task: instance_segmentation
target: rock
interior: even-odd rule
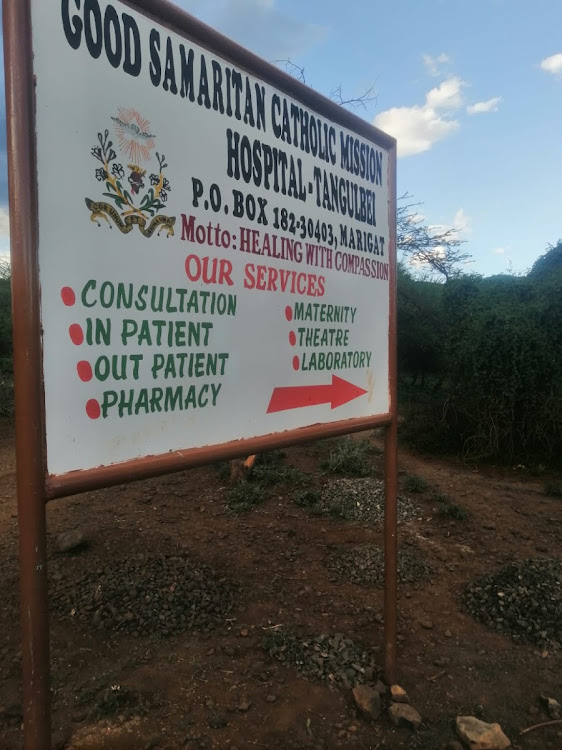
[[[467,745],[470,750],[503,750],[511,746],[510,741],[503,732],[499,724],[495,723],[489,724],[471,716],[458,716],[456,719],[456,730],[461,740]]]
[[[417,711],[410,705],[403,703],[396,703],[392,702],[388,710],[390,719],[396,727],[405,726],[413,729],[417,729],[421,723],[421,717]]]
[[[405,690],[399,685],[395,684],[390,686],[391,698],[395,703],[406,703],[406,704],[410,702],[407,694]]]
[[[357,685],[352,691],[355,702],[358,708],[365,714],[375,720],[379,718],[381,713],[381,698],[379,692],[371,686],[363,685]]]
[[[64,532],[58,535],[56,539],[56,546],[58,551],[62,553],[66,553],[74,551],[78,549],[87,547],[89,544],[85,534],[81,531],[77,530]]]
[[[420,621],[421,626],[425,629],[431,629],[435,626],[434,625],[433,621],[430,619],[425,619]]]
[[[248,711],[252,705],[251,701],[243,700],[237,705],[238,712],[239,711],[244,713]]]
[[[558,701],[550,697],[544,698],[544,703],[548,714],[551,719],[555,720],[560,719],[561,715],[561,711],[562,707]]]
[[[269,694],[268,696],[267,694],[266,701],[269,703],[273,703],[277,700],[277,696],[273,694]]]

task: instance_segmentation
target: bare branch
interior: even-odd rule
[[[369,87],[364,93],[357,97],[353,98],[344,99],[342,92],[342,85],[340,84],[332,90],[329,97],[335,102],[341,106],[345,106],[354,109],[362,108],[366,110],[367,106],[366,105],[371,102],[376,101],[377,97],[374,93],[374,84]]]
[[[303,83],[306,83],[305,74],[305,69],[302,67],[294,63],[290,59],[282,59],[274,60],[273,63],[279,65],[284,65],[286,72],[299,80]]]

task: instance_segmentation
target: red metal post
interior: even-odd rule
[[[6,84],[8,168],[9,177],[14,368],[16,415],[16,454],[19,531],[22,634],[24,744],[25,750],[49,750],[51,745],[48,602],[46,551],[45,480],[42,380],[38,267],[37,258],[37,207],[35,182],[33,88],[30,6],[29,0],[3,0],[3,19]]]
[[[389,300],[389,392],[391,421],[386,429],[385,438],[385,591],[385,677],[388,684],[395,684],[397,680],[397,416],[397,324],[396,301],[397,272],[396,265],[396,145],[389,152],[389,222],[390,242],[389,255],[390,271]]]

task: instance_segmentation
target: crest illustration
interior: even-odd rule
[[[175,219],[162,214],[171,189],[170,181],[163,175],[167,165],[164,154],[154,153],[157,167],[150,171],[150,165],[154,160],[152,152],[156,144],[156,136],[152,134],[149,121],[133,108],[119,108],[116,117],[111,117],[115,133],[115,143],[110,138],[109,129],[98,133],[98,143],[90,149],[92,156],[102,164],[95,169],[96,179],[106,187],[102,194],[108,201],[85,199],[86,204],[91,213],[90,220],[101,226],[101,218],[111,226],[113,222],[121,232],[127,234],[136,226],[145,237],[151,237],[157,229],[158,236],[164,229],[168,236],[173,236]]]

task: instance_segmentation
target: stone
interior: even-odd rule
[[[430,619],[425,619],[420,621],[421,626],[425,629],[431,629],[435,626],[434,625],[433,621]]]
[[[267,694],[266,701],[269,703],[273,703],[277,700],[277,696],[273,694],[269,694],[268,696]]]
[[[357,685],[352,691],[355,702],[360,711],[375,720],[379,718],[381,713],[381,698],[379,692],[371,686],[363,685]]]
[[[561,715],[561,711],[562,707],[558,701],[550,697],[545,700],[546,708],[547,712],[550,718],[554,720],[560,719]]]
[[[397,703],[410,703],[409,698],[405,690],[399,685],[395,684],[390,686],[391,700]]]
[[[489,724],[478,719],[472,716],[458,716],[456,719],[456,727],[457,733],[462,742],[464,742],[470,750],[502,750],[511,747],[511,743],[502,730],[500,725],[496,723]]]
[[[388,711],[390,719],[396,727],[405,726],[413,729],[417,729],[421,723],[421,717],[417,711],[410,705],[403,703],[396,703],[392,702],[389,707]]]
[[[66,553],[87,547],[89,543],[84,532],[77,530],[72,530],[61,533],[56,537],[56,544],[57,550],[62,553]]]

